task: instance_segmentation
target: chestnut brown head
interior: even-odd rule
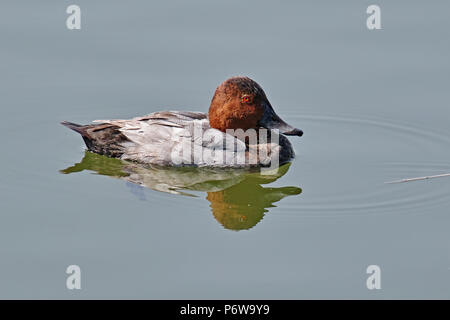
[[[262,88],[254,81],[247,77],[232,77],[221,84],[216,90],[209,109],[209,121],[211,127],[220,130],[224,132],[228,129],[241,129],[246,130],[251,128],[256,129],[260,128],[277,129],[283,134],[301,136],[304,132],[289,125],[285,122],[275,113]]]

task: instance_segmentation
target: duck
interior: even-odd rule
[[[262,88],[256,81],[244,76],[235,76],[226,80],[217,87],[211,101],[208,113],[185,111],[161,111],[130,119],[94,120],[92,124],[82,125],[66,121],[60,123],[80,134],[86,145],[88,151],[114,158],[148,165],[163,166],[224,167],[226,168],[247,167],[276,167],[295,159],[295,152],[287,136],[303,136],[303,131],[288,124],[277,115]]]

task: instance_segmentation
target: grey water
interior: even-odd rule
[[[66,25],[68,1],[1,1],[0,6],[0,127],[2,140],[0,163],[0,299],[82,299],[103,298],[164,299],[381,299],[450,298],[450,177],[389,185],[389,180],[450,173],[450,37],[448,1],[380,1],[382,30],[368,30],[366,9],[373,1],[135,1],[77,0],[81,10],[81,30],[68,30]],[[207,111],[214,90],[226,77],[245,74],[261,84],[278,115],[305,132],[304,137],[290,137],[298,157],[277,176],[265,177],[229,172],[227,176],[205,171],[146,170],[86,152],[81,137],[59,124],[62,119],[84,124],[96,119],[130,118],[162,110]],[[81,290],[66,289],[66,267],[77,264],[81,269]],[[381,289],[369,290],[366,285],[368,265],[381,267]]]

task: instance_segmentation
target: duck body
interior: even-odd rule
[[[291,144],[284,135],[302,135],[301,131],[286,124],[277,116],[268,102],[263,91],[253,80],[243,77],[236,77],[227,80],[217,88],[208,114],[199,112],[171,111],[156,112],[145,116],[124,120],[97,120],[91,125],[80,125],[65,121],[61,124],[81,134],[89,151],[108,156],[150,165],[173,166],[220,167],[264,167],[283,164],[292,160],[295,154]]]

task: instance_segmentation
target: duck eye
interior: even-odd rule
[[[247,103],[251,102],[251,98],[248,96],[243,96],[241,99],[241,100],[243,103]]]

